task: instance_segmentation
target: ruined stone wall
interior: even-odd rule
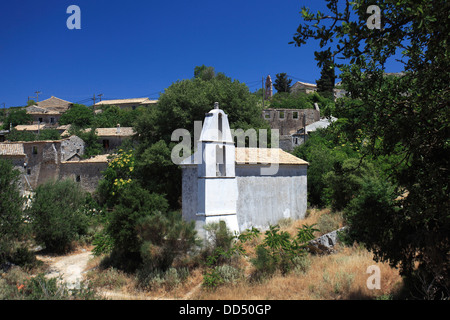
[[[66,161],[72,157],[73,155],[77,154],[80,156],[84,155],[85,144],[83,140],[80,138],[76,136],[72,136],[67,139],[61,140],[61,161]]]
[[[265,120],[269,122],[271,129],[278,129],[280,136],[287,135],[292,135],[305,126],[320,120],[320,111],[317,109],[267,109],[263,111],[262,115]]]
[[[83,190],[90,192],[94,192],[98,185],[99,181],[102,177],[102,172],[107,168],[108,164],[105,162],[99,162],[69,161],[67,162],[62,162],[60,166],[59,173],[59,179],[71,179],[76,182],[80,184]]]

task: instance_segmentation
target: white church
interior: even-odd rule
[[[271,225],[277,224],[280,219],[299,219],[304,218],[307,206],[307,162],[292,155],[278,148],[236,148],[226,113],[220,109],[217,102],[215,108],[206,114],[196,151],[192,156],[186,159],[181,163],[182,173],[182,216],[187,221],[195,221],[197,230],[200,236],[205,238],[204,226],[209,223],[223,221],[231,231],[241,232],[253,227],[265,230]]]

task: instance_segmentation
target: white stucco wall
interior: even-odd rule
[[[197,175],[197,166],[195,165],[193,166],[183,166],[182,173],[182,214],[183,218],[187,221],[196,221],[197,205],[198,190]]]
[[[267,229],[270,224],[275,225],[280,219],[289,218],[296,220],[304,218],[307,207],[307,165],[302,165],[290,166],[280,165],[277,175],[271,176],[258,176],[261,166],[254,165],[236,165],[236,175],[238,187],[238,202],[237,206],[238,220],[240,231],[253,227],[263,229]]]
[[[238,190],[238,198],[236,206],[239,229],[241,232],[253,226],[262,229],[266,229],[270,224],[274,225],[281,219],[286,218],[299,219],[304,218],[307,207],[307,165],[280,165],[277,175],[271,176],[260,176],[261,165],[236,165],[236,178]],[[182,175],[182,210],[183,218],[187,221],[198,221],[197,212],[198,197],[197,166],[183,166]]]

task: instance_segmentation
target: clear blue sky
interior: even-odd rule
[[[23,0],[19,1],[3,1],[0,5],[0,103],[6,103],[6,107],[26,104],[27,96],[35,96],[34,91],[41,91],[39,101],[54,96],[73,102],[84,102],[95,94],[102,93],[104,99],[143,97],[158,98],[159,93],[176,81],[193,77],[194,67],[203,64],[210,66],[232,78],[247,83],[253,92],[261,87],[261,79],[269,74],[275,80],[275,74],[284,72],[298,80],[314,83],[321,76],[313,54],[318,48],[316,44],[299,48],[289,44],[300,22],[300,10],[303,5],[309,6],[312,10],[323,9],[325,1],[277,0],[236,0],[218,1],[214,0],[166,1],[142,0]],[[74,4],[81,8],[81,30],[69,30],[65,24],[70,15],[66,13],[67,7]]]

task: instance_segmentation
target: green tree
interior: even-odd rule
[[[60,140],[61,138],[61,136],[58,130],[54,129],[42,129],[44,130],[40,130],[39,134],[37,136],[36,140]]]
[[[3,127],[7,131],[12,123],[12,127],[13,127],[20,125],[30,124],[33,120],[31,115],[27,113],[28,112],[24,109],[20,109],[16,110],[10,111],[5,120]]]
[[[380,29],[369,29],[366,23],[368,18],[366,2],[361,0],[338,5],[337,0],[327,0],[328,13],[311,13],[307,7],[302,9],[303,23],[298,27],[293,43],[300,46],[315,38],[325,52],[330,48],[333,59],[342,58],[339,67],[344,88],[351,95],[352,101],[348,98],[340,100],[336,107],[337,117],[349,120],[342,128],[354,141],[358,138],[367,143],[362,156],[378,156],[401,155],[403,160],[390,168],[392,183],[409,192],[407,197],[400,201],[401,207],[397,210],[382,207],[380,212],[372,212],[380,218],[371,219],[371,230],[386,229],[385,237],[378,237],[375,231],[368,236],[357,224],[363,220],[354,218],[354,238],[363,242],[373,251],[378,259],[399,265],[403,274],[412,276],[418,269],[424,274],[431,288],[439,295],[449,296],[450,280],[450,263],[447,256],[450,249],[449,233],[450,227],[450,199],[448,179],[449,157],[449,94],[447,73],[443,70],[449,70],[448,43],[450,24],[447,14],[450,9],[450,2],[442,0],[426,1],[379,1],[375,4],[380,8],[382,25]],[[402,56],[400,62],[404,68],[398,76],[385,75],[387,62],[393,59],[400,49]],[[382,218],[391,213],[388,223]]]
[[[19,190],[19,178],[20,174],[18,170],[14,169],[12,164],[9,160],[0,159],[0,264],[4,263],[8,258],[10,260],[13,249],[13,243],[18,240],[23,236],[24,230],[22,211],[23,199]]]
[[[191,147],[194,142],[194,121],[203,121],[205,114],[213,108],[215,102],[219,102],[219,107],[227,113],[231,128],[241,128],[245,130],[250,127],[255,129],[264,128],[268,130],[269,126],[261,117],[261,110],[257,103],[257,98],[251,94],[247,86],[239,81],[224,77],[216,77],[209,80],[198,78],[184,80],[173,83],[160,97],[157,108],[146,109],[136,122],[136,140],[138,144],[136,151],[136,169],[139,173],[137,177],[145,187],[154,192],[160,192],[166,194],[173,209],[179,207],[179,199],[181,195],[181,188],[180,184],[181,174],[178,166],[171,161],[171,149],[177,142],[171,142],[171,136],[174,130],[181,128],[188,130],[191,135]]]
[[[278,92],[290,92],[290,88],[292,80],[287,78],[287,74],[285,73],[278,73],[280,74],[276,74],[276,78],[274,82],[274,87],[277,91]]]
[[[103,179],[99,180],[98,193],[99,199],[101,204],[106,204],[109,208],[113,208],[122,191],[131,183],[134,178],[135,162],[135,158],[132,150],[124,151],[123,149],[119,149],[118,154],[112,157],[108,164],[108,168],[103,173]]]
[[[60,125],[66,125],[71,124],[81,128],[85,128],[89,127],[92,123],[94,116],[92,109],[84,105],[74,104],[71,108],[62,115],[59,121]]]
[[[316,52],[316,58],[319,62],[318,61],[318,66],[322,68],[321,71],[321,75],[320,79],[316,81],[317,87],[317,92],[323,95],[328,98],[332,99],[334,97],[333,90],[335,86],[335,78],[336,80],[334,63],[333,63],[331,55],[331,51],[325,51],[320,53]],[[324,57],[321,56],[324,55]]]
[[[99,128],[109,128],[116,127],[118,123],[123,127],[132,126],[135,119],[139,114],[137,110],[124,110],[119,107],[115,106],[102,106],[102,112],[96,114],[93,120],[93,125]]]
[[[121,191],[113,211],[107,222],[106,233],[112,240],[113,246],[113,250],[111,254],[114,264],[124,269],[132,270],[137,268],[142,262],[140,251],[143,242],[139,235],[137,230],[138,222],[140,219],[158,212],[166,212],[168,208],[167,200],[160,194],[152,193],[142,188],[137,182],[133,181]]]
[[[31,207],[26,212],[30,216],[33,231],[37,242],[43,243],[48,250],[55,252],[62,252],[70,248],[71,242],[81,235],[86,233],[87,223],[86,217],[83,212],[83,208],[86,198],[86,194],[81,188],[79,184],[71,180],[60,180],[47,182],[37,187],[31,203]]]
[[[12,141],[35,141],[37,138],[37,134],[36,134],[33,132],[28,131],[24,130],[25,131],[21,131],[14,129],[12,129],[9,134],[6,135],[7,140]]]

